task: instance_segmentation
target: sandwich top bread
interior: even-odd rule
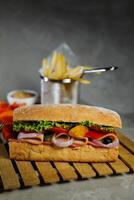
[[[102,125],[111,126],[121,128],[122,126],[121,120],[119,114],[116,112],[105,108],[93,106],[84,105],[76,104],[78,105],[60,104],[56,104],[58,105],[52,104],[54,105],[37,105],[26,107],[20,107],[14,111],[13,120],[16,121],[37,121],[41,120],[54,121],[73,122],[90,121],[97,124]]]
[[[48,161],[62,161],[97,162],[104,162],[113,161],[117,159],[118,155],[118,148],[119,142],[118,138],[116,134],[115,128],[121,128],[122,126],[121,120],[119,114],[114,111],[107,109],[93,106],[81,105],[60,104],[58,105],[36,105],[28,107],[23,107],[17,108],[14,112],[13,119],[13,123],[14,137],[9,140],[9,147],[10,157],[19,160],[25,160]]]

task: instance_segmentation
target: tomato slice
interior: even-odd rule
[[[54,128],[50,128],[49,130],[57,133],[67,133],[67,130],[63,128],[59,127],[52,127]]]
[[[85,138],[86,137],[93,139],[98,139],[106,134],[106,133],[99,132],[91,130],[90,130],[85,134]]]

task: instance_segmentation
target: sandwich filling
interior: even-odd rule
[[[59,148],[72,147],[79,147],[85,145],[91,145],[95,147],[114,148],[118,148],[119,142],[115,132],[115,130],[112,126],[99,125],[89,121],[75,122],[69,123],[71,122],[66,122],[46,121],[14,121],[13,126],[13,131],[15,132],[15,136],[13,139],[17,140],[19,142],[25,142],[33,144],[46,144],[53,145]]]

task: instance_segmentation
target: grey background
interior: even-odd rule
[[[119,71],[103,73],[101,76],[90,76],[91,84],[87,86],[83,85],[80,86],[80,98],[78,102],[88,104],[102,106],[118,111],[121,115],[125,126],[129,127],[133,127],[134,117],[134,95],[133,93],[134,83],[133,79],[134,75],[134,26],[132,1],[118,0],[107,1],[87,0],[82,1],[78,0],[63,0],[29,1],[23,0],[19,1],[15,0],[10,1],[2,0],[0,2],[0,95],[1,99],[5,98],[7,93],[11,90],[24,88],[36,90],[40,93],[40,80],[38,74],[38,70],[41,64],[42,59],[48,55],[63,42],[68,43],[74,52],[80,59],[80,64],[87,65],[91,65],[96,67],[100,67],[114,65],[120,66]]]

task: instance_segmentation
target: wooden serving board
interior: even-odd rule
[[[119,157],[116,162],[102,163],[82,163],[74,162],[76,163],[70,162],[40,162],[20,161],[10,160],[8,155],[7,146],[1,143],[0,146],[0,192],[16,189],[29,187],[30,186],[40,185],[44,185],[61,182],[76,180],[88,179],[94,177],[98,177],[110,175],[115,175],[126,173],[134,173],[134,142],[119,132],[118,134],[120,142],[119,153]]]

